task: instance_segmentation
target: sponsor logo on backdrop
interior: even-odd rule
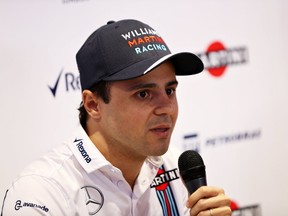
[[[256,204],[257,205],[252,205],[240,207],[239,208],[232,211],[232,216],[261,216],[261,209],[260,205]]]
[[[187,150],[193,150],[197,152],[200,152],[200,142],[199,137],[197,133],[192,133],[194,134],[190,134],[184,135],[184,149]]]
[[[228,66],[244,64],[248,62],[248,51],[247,47],[243,46],[229,47],[227,48],[222,42],[218,41],[213,41],[208,47],[205,52],[199,53],[196,54],[200,57],[204,64],[205,69],[213,76],[218,77],[222,76],[227,69]]]
[[[61,0],[63,4],[72,3],[85,2],[90,0]]]
[[[56,97],[59,91],[64,91],[68,93],[71,92],[73,92],[81,90],[80,79],[79,73],[67,72],[63,70],[65,69],[61,69],[54,81],[49,84],[48,85],[48,89],[49,87],[51,94],[52,92],[53,97]]]
[[[194,150],[200,152],[201,144],[202,143],[203,143],[205,147],[215,147],[221,145],[230,144],[247,141],[251,140],[258,139],[261,137],[261,131],[260,129],[256,129],[254,130],[250,130],[228,134],[224,134],[216,136],[209,136],[201,142],[198,134],[197,133],[193,133],[184,135],[183,148],[186,150]]]
[[[232,200],[231,201],[231,205],[230,205],[232,212],[232,216],[260,216],[261,214],[261,212],[260,205],[256,204],[257,205],[253,205],[239,206],[239,205],[236,201]]]
[[[212,146],[224,144],[228,144],[238,142],[250,140],[260,138],[261,134],[261,130],[259,129],[256,130],[248,131],[233,133],[235,134],[229,134],[217,136],[212,137],[208,138],[207,139],[205,143],[206,146]]]

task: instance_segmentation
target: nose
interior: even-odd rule
[[[170,97],[166,94],[160,94],[155,100],[155,106],[154,113],[157,115],[171,115],[176,114],[177,116],[178,110],[178,105],[176,97]]]

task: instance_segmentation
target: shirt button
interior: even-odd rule
[[[124,186],[124,182],[122,180],[118,180],[120,181],[117,181],[117,186],[119,187],[123,187]]]
[[[148,181],[147,178],[142,181],[142,185],[146,185]]]

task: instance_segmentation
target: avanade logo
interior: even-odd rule
[[[59,90],[59,88],[63,89],[64,88],[66,92],[77,91],[81,90],[80,79],[79,72],[77,75],[71,72],[64,72],[64,69],[61,69],[57,77],[53,83],[48,84],[48,88],[49,88],[54,98],[55,96],[56,98],[57,93]]]

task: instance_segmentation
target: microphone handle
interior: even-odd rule
[[[198,188],[202,186],[206,186],[207,184],[206,177],[202,177],[202,178],[193,179],[191,180],[187,180],[185,181],[185,185],[190,195],[195,192]]]

